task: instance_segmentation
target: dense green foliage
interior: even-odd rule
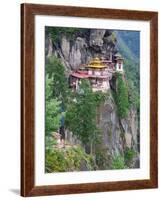
[[[50,173],[53,172],[59,172],[76,171],[80,171],[82,167],[85,169],[89,170],[93,170],[95,169],[95,165],[94,160],[92,156],[85,153],[84,149],[80,146],[74,146],[76,147],[72,147],[65,149],[64,150],[55,148],[46,150],[46,172]]]
[[[53,56],[49,58],[48,58],[46,66],[46,73],[52,80],[51,86],[52,94],[51,96],[54,98],[58,98],[59,102],[60,100],[62,104],[62,106],[66,106],[66,104],[68,100],[68,95],[66,95],[70,92],[68,86],[68,81],[65,75],[65,69],[63,65],[61,63],[59,59]]]
[[[127,147],[124,151],[124,157],[125,163],[129,166],[131,163],[133,159],[136,155],[136,152],[134,150]]]
[[[93,97],[95,102],[96,108],[98,105],[99,107],[101,103],[104,102],[106,101],[104,100],[108,99],[106,98],[110,96],[110,92],[109,91],[105,93],[104,93],[101,91],[95,91],[97,92],[93,92],[93,96],[95,97]]]
[[[131,105],[135,107],[139,112],[140,104],[140,85],[139,78],[140,80],[139,75],[139,64],[137,63],[133,63],[131,60],[127,59],[126,59],[124,65],[125,63],[125,70],[127,81],[128,87],[129,101]]]
[[[84,81],[81,83],[79,91],[76,93],[72,93],[69,91],[67,79],[65,77],[65,71],[63,66],[57,58],[52,57],[47,61],[46,68],[46,132],[50,133],[57,130],[60,125],[60,120],[62,115],[65,115],[66,119],[66,125],[68,129],[72,130],[75,135],[83,142],[93,141],[97,141],[95,134],[97,134],[98,130],[96,126],[96,107],[99,103],[104,97],[104,95],[98,94],[94,95],[90,86],[89,82]],[[62,150],[54,148],[56,145],[56,140],[49,133],[46,137],[46,172],[63,171],[79,171],[82,161],[88,170],[92,170],[93,165],[92,161],[92,157],[84,152],[83,148],[79,147],[74,148],[70,148],[67,150]],[[62,107],[67,110],[65,113],[61,111]]]
[[[124,80],[123,79],[123,75],[119,73],[116,73],[117,80],[115,81],[117,81],[116,86],[116,93],[114,94],[116,103],[117,105],[117,109],[119,116],[119,117],[123,118],[127,117],[128,112],[129,108],[128,93],[128,89]]]
[[[48,75],[46,75],[46,124],[45,122],[46,135],[48,135],[51,131],[55,131],[59,128],[60,124],[60,120],[62,115],[62,113],[60,113],[60,104],[61,102],[56,99],[58,98],[52,98],[52,94],[51,90],[52,84],[52,79],[48,78]]]
[[[83,80],[80,85],[79,88],[80,88],[78,92],[77,92],[72,104],[70,104],[67,110],[66,117],[66,124],[67,126],[82,142],[84,144],[88,142],[94,138],[96,139],[96,136],[98,132],[98,130],[96,126],[96,102],[94,96],[94,94],[90,85],[89,81],[85,80]]]
[[[140,64],[139,60],[140,56],[140,33],[137,31],[115,31],[116,34],[118,39],[117,40],[117,46],[124,58],[124,69],[126,76],[128,87],[129,101],[130,105],[134,106],[138,111],[139,113],[140,101],[140,75],[139,70]]]
[[[119,154],[119,153],[114,156],[112,160],[111,168],[114,169],[119,169],[132,168],[132,164],[131,166],[134,157],[138,154],[131,148],[126,147],[124,150],[124,153],[123,154]]]
[[[63,112],[63,106],[65,105],[67,89],[67,84],[64,72],[64,68],[63,66],[57,58],[53,57],[52,57],[48,59],[46,66],[46,80],[45,89],[46,87],[45,94],[45,101],[46,99],[45,108],[45,128],[46,138],[45,136],[46,142],[45,141],[46,147],[47,150],[51,149],[56,144],[56,140],[52,135],[52,133],[57,131],[59,129],[60,125],[61,118],[65,115],[65,112]],[[56,74],[58,70],[59,74]]]
[[[126,167],[125,163],[124,158],[122,155],[118,154],[116,155],[115,155],[112,161],[112,169],[125,169]]]

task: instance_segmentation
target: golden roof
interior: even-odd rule
[[[95,58],[91,61],[89,63],[87,67],[96,68],[104,68],[107,66],[97,57]]]

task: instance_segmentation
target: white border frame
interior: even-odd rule
[[[150,117],[150,110],[149,106],[150,100],[150,82],[149,84],[150,76],[150,22],[142,21],[126,20],[101,19],[74,17],[50,16],[41,16],[37,15],[35,18],[35,95],[35,163],[35,186],[46,185],[50,185],[84,183],[102,182],[117,181],[137,180],[150,179],[150,135],[149,137],[150,129],[150,125],[149,121]],[[45,127],[45,122],[44,124],[45,116],[44,117],[45,109],[45,101],[44,97],[45,93],[45,81],[44,76],[45,70],[45,26],[73,27],[88,28],[113,29],[120,30],[133,30],[140,31],[140,169],[109,170],[97,171],[81,172],[77,172],[55,173],[45,174],[45,133],[44,135]]]

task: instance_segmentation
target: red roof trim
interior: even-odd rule
[[[72,71],[71,76],[78,78],[101,78],[105,79],[109,78],[109,75],[90,75],[82,73],[74,72],[73,73]]]
[[[72,76],[79,78],[89,78],[89,75],[85,74],[81,74],[76,72],[71,73]]]

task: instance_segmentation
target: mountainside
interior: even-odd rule
[[[119,47],[119,51],[121,51],[123,55],[124,56],[129,59],[134,60],[136,62],[138,62],[138,60],[140,57],[140,46],[139,46],[140,44],[139,31],[115,31],[115,33],[118,39],[117,44],[118,49]]]
[[[59,29],[55,32],[53,33],[52,29],[50,27],[47,32],[48,32],[48,36],[46,38],[46,53],[47,57],[51,56],[53,54],[57,56],[55,57],[61,58],[62,63],[64,64],[67,70],[77,69],[81,64],[84,64],[91,60],[94,57],[100,55],[104,55],[111,56],[116,52],[115,45],[115,36],[112,31],[105,30],[101,30],[75,29],[77,30],[73,29],[72,28],[73,32],[70,36],[69,34],[66,30],[62,32],[59,31]],[[59,34],[60,36],[58,39],[54,38],[54,40],[51,39],[55,36],[52,35],[55,34]]]
[[[135,45],[139,42],[139,35],[130,31],[119,31],[96,29],[85,29],[63,28],[58,28],[46,27],[45,49],[46,59],[46,63],[48,63],[49,58],[53,56],[59,59],[64,67],[67,79],[71,71],[77,70],[80,66],[85,64],[92,60],[95,57],[100,57],[104,56],[108,59],[114,59],[115,54],[119,51],[124,56],[124,67],[125,73],[122,75],[115,74],[110,82],[110,89],[107,93],[104,99],[97,107],[96,121],[97,126],[100,130],[99,137],[100,141],[92,146],[91,145],[91,141],[84,145],[82,145],[87,153],[92,153],[95,157],[95,161],[96,169],[106,169],[137,168],[140,166],[139,159],[140,152],[139,143],[140,138],[139,129],[139,45]],[[120,106],[123,102],[123,108],[125,104],[119,97],[120,93],[118,93],[122,84],[124,85],[122,89],[128,89],[128,105],[126,105],[127,114],[121,115]],[[66,135],[67,139],[72,145],[80,144],[79,139],[75,137],[71,131],[66,128]],[[83,170],[86,170],[85,166]]]

